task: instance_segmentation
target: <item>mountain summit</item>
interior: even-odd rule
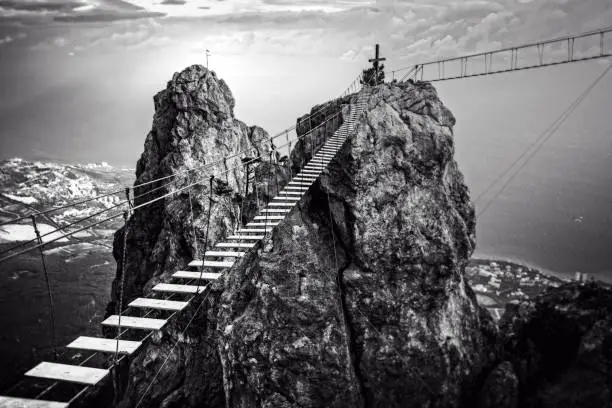
[[[407,83],[374,87],[364,116],[328,171],[266,241],[248,254],[217,282],[201,307],[185,312],[153,339],[132,363],[121,406],[131,406],[142,397],[141,406],[315,407],[420,406],[435,402],[436,406],[459,406],[487,366],[495,328],[491,318],[479,308],[462,274],[474,247],[475,216],[463,178],[453,158],[453,116],[439,100],[432,85]],[[201,66],[193,66],[176,75],[155,98],[155,117],[137,168],[137,184],[207,165],[206,170],[189,176],[189,181],[223,169],[222,157],[245,147],[257,154],[269,151],[266,132],[257,127],[248,127],[233,117],[234,100],[225,82]],[[117,279],[125,272],[127,300],[142,294],[196,257],[195,246],[203,247],[208,203],[204,188],[197,185],[190,196],[174,184],[154,191],[145,200],[176,190],[176,194],[136,212],[126,227],[116,234],[115,253],[119,265]],[[213,204],[207,247],[230,234],[238,221],[240,204],[253,198],[244,196],[244,172],[234,168],[223,180],[226,193]],[[347,117],[358,94],[323,106]],[[294,166],[309,150],[298,144],[291,156]],[[122,270],[124,231],[128,230],[126,269]],[[310,126],[317,126],[324,117],[314,115]],[[183,332],[189,318],[194,319],[188,330]],[[152,185],[135,192],[145,194]]]
[[[557,353],[528,353],[531,343],[541,344],[547,329],[533,330],[530,321],[557,314],[524,312],[505,325],[510,337],[501,336],[491,316],[478,305],[464,273],[475,246],[475,211],[454,156],[453,128],[456,120],[439,99],[431,83],[411,82],[380,85],[312,108],[310,115],[297,119],[296,132],[301,136],[314,128],[317,137],[332,133],[355,112],[358,100],[366,99],[365,111],[335,157],[320,176],[274,230],[248,250],[199,297],[154,335],[127,365],[120,367],[114,389],[116,407],[234,407],[241,408],[356,407],[517,408],[519,401],[529,401],[530,407],[551,406],[537,404],[555,385],[555,368],[574,368],[535,359]],[[155,115],[137,171],[136,205],[155,198],[155,203],[137,210],[115,237],[114,252],[118,267],[109,314],[116,310],[120,297],[119,282],[126,281],[123,296],[128,301],[147,293],[156,283],[163,282],[236,230],[243,220],[251,220],[260,200],[269,201],[274,186],[284,185],[312,154],[312,145],[298,141],[281,167],[265,160],[272,147],[264,129],[246,125],[233,117],[234,100],[226,83],[201,66],[193,66],[176,75],[155,98]],[[230,166],[223,157],[242,150],[241,158],[260,156],[247,189],[244,168]],[[539,362],[549,377],[540,392],[521,364]],[[319,124],[336,113],[341,118],[332,126]],[[599,348],[609,343],[598,338],[587,344]],[[522,340],[516,343],[512,333],[519,333]],[[550,323],[562,327],[563,319]],[[208,183],[214,193],[209,201]],[[590,331],[582,330],[573,340]]]

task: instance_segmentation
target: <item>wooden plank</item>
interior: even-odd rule
[[[301,186],[288,186],[283,190],[287,190],[289,192],[294,191],[292,192],[306,191],[310,188],[309,187]]]
[[[70,405],[64,402],[60,402],[44,400],[40,400],[19,398],[3,396],[0,396],[0,408],[66,408]]]
[[[273,221],[269,221],[265,223],[257,222],[251,222],[247,224],[247,227],[251,226],[256,227],[262,227],[266,226],[267,227],[272,226],[276,226],[281,222]]]
[[[290,196],[294,197],[297,196],[301,197],[303,195],[301,192],[297,191],[284,190],[280,192],[279,193],[276,197],[284,196],[288,197]]]
[[[283,216],[269,215],[263,216],[263,215],[261,216],[256,216],[255,215],[254,220],[284,220],[285,217]]]
[[[147,298],[137,298],[128,305],[131,307],[144,308],[162,310],[179,311],[183,309],[188,306],[189,302],[177,301],[172,301],[163,299]]]
[[[177,271],[172,275],[174,278],[189,279],[213,280],[217,280],[221,275],[220,273],[202,273],[195,271]]]
[[[125,354],[129,355],[136,351],[142,343],[138,341],[119,340],[95,337],[81,336],[65,347],[69,348],[83,350],[97,351],[99,352],[114,353],[117,351],[121,354]]]
[[[24,374],[26,375],[24,376],[49,379],[88,385],[95,385],[105,377],[109,372],[109,370],[71,365],[47,362],[42,362]]]
[[[203,264],[204,267],[215,268],[219,268],[223,269],[232,267],[234,265],[235,261],[213,261],[205,260]]]
[[[131,328],[136,329],[155,330],[159,330],[166,324],[167,320],[163,319],[144,318],[140,317],[128,316],[121,316],[120,325],[119,324],[119,315],[112,315],[102,322],[102,325],[109,326]],[[153,290],[156,290],[154,286]]]
[[[285,204],[290,204],[294,205],[298,203],[301,199],[301,194],[298,196],[285,195],[283,194],[284,195],[279,195],[273,198],[270,202],[271,203],[277,203],[282,202]]]
[[[257,244],[255,243],[229,243],[225,242],[223,243],[219,243],[215,245],[216,247],[221,248],[252,248]]]
[[[169,284],[164,283],[160,283],[152,288],[152,290],[157,292],[172,293],[194,294],[203,292],[206,287],[200,286],[200,287],[193,285]]]
[[[267,205],[270,207],[286,207],[291,208],[295,207],[295,202],[271,202]]]
[[[291,209],[283,208],[266,208],[262,210],[261,209],[261,213],[288,213],[292,210]]]
[[[271,227],[267,227],[269,228],[244,228],[237,231],[237,233],[241,234],[244,233],[264,233],[272,231],[274,229]]]
[[[262,239],[265,237],[262,235],[233,235],[226,237],[226,239],[235,240],[257,241]]]
[[[310,186],[314,183],[311,182],[299,181],[292,181],[287,184],[290,186]]]
[[[229,251],[206,251],[204,256],[215,257],[244,257],[246,253],[245,252]],[[228,239],[232,239],[232,238],[228,237]],[[235,239],[241,239],[239,238],[233,238]]]
[[[223,268],[231,267],[233,265],[233,261],[226,261],[223,263],[221,263],[217,261],[210,261],[194,260],[187,265],[190,267],[202,267]],[[204,255],[209,254],[207,251]],[[214,255],[209,255],[212,256],[216,256]],[[232,255],[227,255],[230,256],[234,256]],[[218,256],[220,255],[215,255]]]

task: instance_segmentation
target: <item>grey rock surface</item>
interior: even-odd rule
[[[158,334],[131,363],[120,407],[133,407],[142,399],[141,407],[466,407],[479,386],[479,380],[493,364],[497,329],[489,316],[478,305],[462,274],[475,245],[475,216],[467,188],[453,156],[453,115],[443,106],[431,84],[407,84],[382,85],[372,89],[366,112],[332,165],[275,231],[231,268],[211,289],[203,304],[196,300],[186,313]],[[241,145],[265,153],[269,149],[258,130],[251,130],[232,116],[234,101],[225,84],[200,67],[192,67],[174,78],[156,98],[156,116],[138,167],[138,183],[218,159]],[[126,298],[135,297],[186,264],[194,256],[193,231],[187,195],[177,195],[136,214],[129,223]],[[235,227],[243,187],[240,171],[229,173],[223,196],[214,204],[208,244],[218,241]],[[200,244],[206,228],[202,216],[208,207],[205,191],[197,189],[194,197],[195,231]],[[288,180],[286,171],[263,168],[258,176],[262,183],[272,171],[280,184]],[[309,151],[307,142],[291,154],[292,165],[298,167]],[[347,118],[351,108],[335,102],[329,108]],[[120,265],[123,231],[116,233],[115,252]]]

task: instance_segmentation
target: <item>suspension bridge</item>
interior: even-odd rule
[[[271,199],[258,204],[258,212],[252,220],[238,226],[234,232],[219,242],[209,245],[207,225],[202,257],[197,255],[185,269],[173,271],[170,282],[157,283],[147,295],[133,299],[124,299],[125,273],[121,274],[120,291],[116,313],[105,319],[101,324],[117,334],[97,337],[82,336],[67,344],[63,354],[55,353],[55,361],[44,361],[27,371],[23,380],[0,395],[0,408],[63,408],[73,405],[86,395],[88,391],[104,383],[121,362],[138,352],[150,338],[190,305],[201,305],[206,297],[210,282],[217,280],[225,273],[231,273],[232,267],[280,224],[321,176],[351,136],[367,105],[371,90],[360,74],[338,98],[348,102],[345,107],[349,115],[345,117],[338,112],[327,116],[322,123],[300,135],[294,125],[267,139],[271,147],[270,157],[247,158],[247,151],[238,151],[220,160],[135,185],[127,189],[126,199],[105,209],[41,235],[38,231],[36,239],[19,244],[0,254],[0,262],[34,251],[40,251],[43,268],[47,277],[43,248],[51,243],[114,219],[124,218],[126,223],[123,246],[124,261],[129,217],[140,209],[164,199],[172,199],[182,191],[190,192],[197,185],[208,185],[208,222],[213,201],[213,181],[231,170],[245,167],[266,160],[270,166],[287,166],[291,179],[281,187],[276,180],[269,184],[276,187]],[[391,79],[432,81],[465,78],[609,57],[611,53],[606,51],[605,41],[612,29],[604,29],[589,33],[419,64],[390,72]],[[290,159],[283,165],[276,154],[281,148],[289,152],[299,142],[310,147],[310,154],[302,162],[298,173],[292,174]],[[550,137],[610,69],[612,64],[562,115],[542,138]],[[36,227],[36,218],[62,209],[84,204],[123,192],[118,190],[63,206],[30,214]],[[594,54],[576,54],[576,41],[589,38],[599,39],[599,46]],[[567,57],[562,61],[546,59],[546,48],[558,49],[559,44],[569,44]],[[520,64],[518,56],[532,49],[536,50],[537,59],[535,63]],[[509,53],[510,64],[495,70],[494,58]],[[483,71],[469,71],[470,62],[482,58]],[[221,162],[225,163],[226,170],[211,175],[210,169]],[[446,68],[448,64],[458,64],[459,75]],[[85,353],[77,364],[71,352]],[[53,298],[46,278],[52,317]],[[306,122],[321,111],[322,107],[306,117]],[[434,78],[426,77],[433,68],[438,75]],[[285,143],[277,147],[274,142],[283,139]],[[54,233],[53,239],[42,239]],[[29,218],[21,217],[10,222]]]

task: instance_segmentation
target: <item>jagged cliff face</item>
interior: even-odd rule
[[[185,313],[159,333],[131,363],[120,406],[165,407],[473,407],[473,395],[486,367],[492,364],[496,330],[490,317],[478,307],[462,273],[475,244],[475,219],[468,192],[453,157],[453,116],[440,102],[432,85],[407,83],[373,88],[365,115],[329,170],[267,239],[260,243],[213,285],[204,302],[195,301]],[[145,180],[161,173],[146,171],[160,163],[194,163],[227,153],[226,147],[241,143],[262,146],[230,116],[203,114],[179,101],[207,100],[206,91],[199,98],[181,96],[169,89],[183,89],[184,85],[175,77],[158,99],[157,106],[155,125],[139,165],[139,180]],[[134,220],[135,237],[128,236],[134,287],[141,288],[150,277],[168,276],[191,258],[191,224],[186,205],[163,200],[155,211]],[[228,232],[235,218],[233,210],[218,210],[211,232],[212,243]],[[226,199],[228,209],[239,200],[240,173],[228,182],[234,196]],[[222,97],[223,86],[205,82],[227,105],[218,112],[230,115],[233,101]],[[292,153],[292,162],[296,167],[309,148],[303,146]],[[222,132],[216,121],[233,125],[231,132]],[[207,207],[204,199],[199,199],[198,214]],[[203,236],[203,224],[196,221],[199,237]],[[190,132],[174,130],[177,122]],[[156,229],[149,228],[150,217],[154,217]],[[221,134],[227,137],[222,144],[217,141]]]
[[[195,251],[202,252],[205,235],[208,204],[209,175],[222,172],[234,166],[235,162],[223,162],[223,157],[242,149],[250,156],[266,155],[270,148],[266,132],[258,126],[249,127],[232,116],[235,102],[230,90],[224,81],[202,66],[195,65],[175,74],[165,89],[154,96],[155,112],[152,129],[146,139],[143,153],[137,164],[135,186],[160,178],[165,179],[134,189],[135,206],[171,193],[175,193],[136,211],[129,221],[126,252],[127,256],[123,260],[125,228],[115,234],[114,253],[118,266],[117,280],[113,286],[113,302],[107,309],[114,310],[118,296],[117,286],[125,261],[126,269],[125,299],[130,299],[139,295],[158,282],[169,278],[172,273],[197,257]],[[214,182],[217,203],[211,214],[210,242],[215,242],[232,230],[239,221],[241,200],[244,193],[244,167],[229,169]],[[193,183],[193,188],[183,189]]]
[[[254,258],[240,264],[227,278],[219,313],[220,349],[228,405],[234,407],[378,407],[463,406],[488,360],[496,332],[489,318],[481,312],[463,278],[463,268],[474,247],[474,214],[463,179],[453,159],[452,114],[441,104],[430,84],[376,87],[355,133],[323,177]]]

